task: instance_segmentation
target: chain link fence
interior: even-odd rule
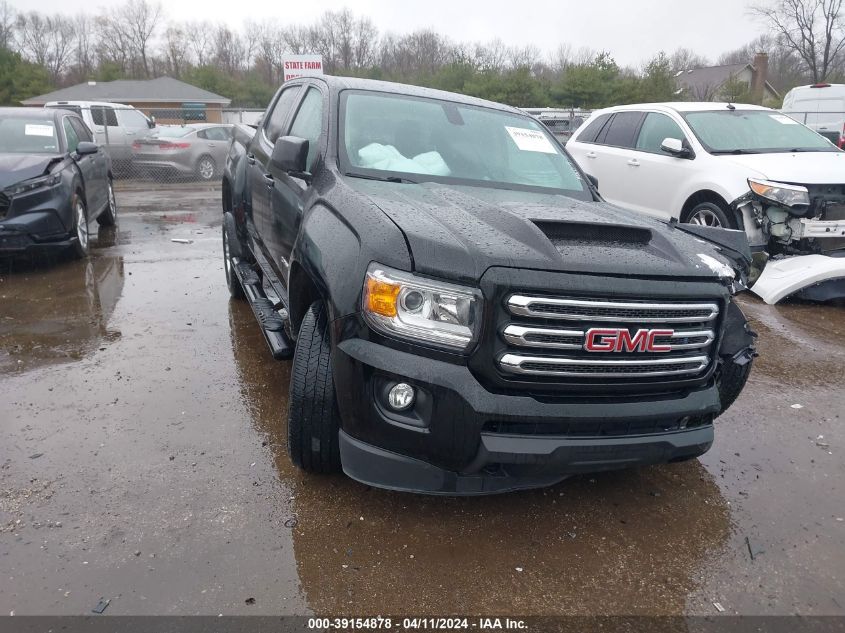
[[[210,186],[219,186],[232,136],[234,123],[256,124],[263,114],[262,110],[232,110],[207,108],[201,104],[192,107],[135,109],[129,106],[62,103],[49,106],[72,111],[79,115],[86,124],[87,130],[66,129],[69,147],[82,140],[93,140],[110,156],[117,187],[148,186],[152,183],[170,184],[204,183]]]

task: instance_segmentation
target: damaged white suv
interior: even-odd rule
[[[772,258],[752,290],[771,304],[796,293],[806,298],[823,300],[845,295],[845,153],[817,133],[779,112],[758,106],[721,103],[670,103],[619,106],[595,112],[567,143],[567,148],[586,173],[598,179],[602,196],[609,202],[662,218],[677,217],[680,221],[745,230],[753,251],[767,252]]]

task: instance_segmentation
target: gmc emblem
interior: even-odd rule
[[[674,330],[662,329],[640,329],[632,334],[628,329],[608,328],[591,328],[586,332],[584,350],[591,352],[671,352],[671,346],[667,344],[659,344],[655,343],[656,338],[674,335]]]

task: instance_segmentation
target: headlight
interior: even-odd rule
[[[748,179],[749,186],[756,195],[781,205],[789,207],[808,207],[810,203],[809,193],[806,187],[763,180],[758,180]]]
[[[475,289],[418,277],[374,263],[369,266],[364,284],[363,301],[363,312],[368,323],[375,329],[383,333],[462,351],[467,350],[474,340],[480,320],[481,294]]]
[[[21,182],[6,189],[7,193],[10,197],[35,190],[44,187],[49,187],[57,185],[61,179],[60,174],[51,174],[53,175],[44,176]]]

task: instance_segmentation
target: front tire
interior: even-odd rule
[[[231,298],[240,300],[245,298],[244,291],[239,279],[233,270],[232,257],[228,233],[225,221],[222,226],[223,258],[224,256],[224,270],[227,285]]]
[[[109,227],[115,226],[117,222],[117,209],[113,187],[112,180],[110,177],[108,180],[108,207],[97,217],[97,221],[100,226]]]
[[[731,221],[729,209],[718,203],[709,201],[696,204],[688,213],[685,222],[697,225],[732,229],[736,228],[735,222]]]
[[[71,247],[72,255],[77,259],[83,259],[87,257],[89,253],[89,247],[90,237],[87,219],[87,211],[84,200],[79,193],[74,193],[71,200],[71,206],[74,217],[74,230],[76,239]]]
[[[307,472],[320,473],[331,473],[340,471],[339,435],[340,420],[337,408],[330,357],[330,345],[325,307],[321,302],[314,302],[306,313],[301,325],[291,369],[288,418],[288,451],[293,463]]]

